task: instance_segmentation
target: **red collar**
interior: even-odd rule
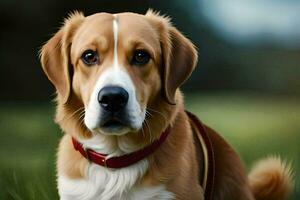
[[[153,143],[146,147],[137,151],[131,153],[116,157],[107,158],[107,155],[96,152],[90,149],[85,149],[82,144],[78,142],[75,138],[72,138],[73,145],[75,149],[75,150],[79,151],[82,155],[90,161],[96,164],[110,168],[121,168],[129,166],[145,158],[154,152],[166,139],[170,131],[170,130],[169,126],[161,135],[159,139],[154,141]]]

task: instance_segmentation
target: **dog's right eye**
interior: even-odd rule
[[[86,64],[87,66],[91,66],[97,64],[99,61],[99,57],[96,51],[92,50],[88,50],[84,51],[84,52],[81,57],[81,59],[85,65]]]

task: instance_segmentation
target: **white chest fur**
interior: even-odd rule
[[[143,160],[133,165],[125,168],[114,170],[109,169],[93,164],[88,167],[87,176],[85,179],[71,179],[67,177],[62,175],[58,177],[58,186],[60,198],[62,200],[144,200],[157,199],[166,200],[173,199],[174,195],[170,192],[167,191],[163,185],[152,187],[139,186],[137,183],[139,179],[143,176],[148,166],[147,160]]]

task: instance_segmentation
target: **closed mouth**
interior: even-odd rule
[[[111,135],[121,135],[126,134],[129,130],[130,132],[130,127],[129,127],[123,122],[117,119],[112,119],[108,120],[99,127],[100,132],[104,134]]]
[[[124,119],[124,117],[114,116],[105,116],[107,117],[102,120],[102,124],[100,121],[99,127],[99,131],[104,134],[109,134],[109,135],[113,134],[117,135],[121,135],[133,130],[133,129],[131,126],[131,124],[128,119]]]
[[[120,121],[116,119],[111,119],[107,121],[102,125],[103,128],[116,129],[121,128],[119,127],[124,127],[124,124]]]

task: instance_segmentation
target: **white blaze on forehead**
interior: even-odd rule
[[[118,56],[117,52],[118,53],[117,49],[118,43],[118,23],[117,19],[118,21],[117,15],[114,15],[113,25],[113,29],[114,43],[114,65],[117,66],[118,64]]]

